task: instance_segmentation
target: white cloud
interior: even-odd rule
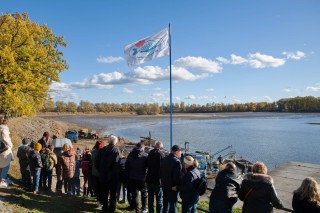
[[[264,101],[272,102],[273,101],[271,97],[269,96],[263,96],[260,98]]]
[[[118,62],[124,60],[122,57],[112,57],[114,56],[104,57],[101,56],[97,58],[97,61],[100,63],[111,63]]]
[[[122,92],[128,94],[134,94],[135,92],[134,91],[127,88],[123,88]]]
[[[176,60],[175,60],[174,64],[179,67],[188,68],[190,68],[206,72],[213,73],[219,73],[222,68],[217,62],[201,57],[195,57],[189,56],[187,57],[180,58]]]
[[[292,52],[288,52],[284,51],[283,53],[282,51],[282,54],[287,56],[287,59],[299,60],[304,57],[306,57],[306,54],[304,52],[300,51]]]
[[[156,87],[152,89],[156,91],[160,91],[163,90],[159,87]]]
[[[179,101],[181,100],[180,97],[176,96],[177,97],[173,97],[174,100]]]
[[[197,98],[193,95],[189,95],[191,96],[185,96],[184,99],[186,99],[193,100]]]
[[[216,60],[224,64],[228,64],[231,62],[229,60],[223,57],[217,57]]]
[[[164,94],[162,93],[154,93],[150,96],[155,97],[164,97]]]
[[[230,100],[232,101],[230,102],[237,103],[241,103],[241,100],[234,98]]]
[[[243,58],[240,56],[234,55],[236,54],[231,54],[231,64],[243,64],[248,62],[247,59]]]
[[[258,52],[254,54],[249,54],[249,65],[254,68],[260,68],[273,67],[277,67],[281,66],[285,64],[285,59],[277,58],[272,57],[274,56],[265,55]]]
[[[316,83],[318,84],[315,84],[315,86],[310,86],[306,87],[306,89],[304,90],[309,91],[315,92],[320,91],[320,83]]]
[[[296,89],[286,88],[282,90],[285,92],[293,92],[298,90]]]
[[[212,88],[208,88],[207,90],[206,88],[206,91],[211,92],[216,91]]]
[[[71,91],[71,89],[68,84],[61,82],[53,82],[50,86],[50,87],[49,91],[52,92],[66,92]]]

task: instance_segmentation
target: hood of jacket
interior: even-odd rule
[[[144,150],[138,147],[135,147],[132,151],[131,157],[134,158],[138,158],[144,156],[145,153]]]
[[[249,172],[251,173],[247,173],[243,178],[244,180],[248,180],[254,182],[262,182],[266,183],[273,184],[273,178],[270,176],[265,174],[261,174],[253,173]]]

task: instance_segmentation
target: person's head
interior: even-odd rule
[[[34,145],[37,143],[35,141],[31,141],[30,145],[29,146],[33,149],[34,149]]]
[[[172,145],[171,152],[171,153],[175,155],[176,157],[181,158],[182,148],[180,146],[176,145],[174,145],[173,147]]]
[[[57,137],[58,136],[54,135],[52,137],[53,141],[55,139],[57,139]]]
[[[8,123],[8,119],[6,118],[1,118],[0,121],[0,125],[7,125]]]
[[[231,162],[230,162],[226,164],[225,169],[228,169],[234,172],[235,172],[237,168],[235,164]]]
[[[145,147],[144,143],[139,142],[139,143],[136,144],[136,148],[138,148],[140,150],[144,150],[145,148]]]
[[[318,184],[315,179],[311,177],[306,177],[302,182],[301,186],[296,190],[293,192],[296,193],[298,195],[301,200],[305,199],[312,202],[317,203],[318,206],[320,206],[320,190]]]
[[[29,145],[31,142],[32,141],[28,138],[24,138],[22,141],[22,144],[25,145]]]
[[[50,133],[46,131],[46,132],[43,133],[43,137],[47,139],[50,137]]]
[[[267,170],[268,172],[266,165],[262,162],[257,162],[253,165],[252,172],[254,173],[263,174],[267,174]]]
[[[199,164],[197,160],[196,160],[191,156],[186,156],[185,158],[184,156],[183,163],[184,167],[187,168],[191,167],[196,168],[200,167],[199,166]]]
[[[69,144],[64,144],[62,148],[63,152],[69,151],[71,148]]]
[[[52,151],[54,150],[54,146],[51,144],[49,144],[48,147],[49,150]]]
[[[84,150],[85,152],[89,152],[90,150],[90,149],[87,145]]]
[[[116,136],[112,135],[111,137],[110,135],[110,142],[109,143],[113,145],[116,145],[118,142],[118,138]]]
[[[96,141],[94,148],[95,149],[100,149],[104,147],[105,145],[106,144],[102,141]]]
[[[35,145],[34,143],[34,150],[39,152],[42,148],[42,145],[40,143],[36,143]]]
[[[163,144],[160,142],[156,142],[155,147],[157,149],[158,149],[162,150],[163,148]]]

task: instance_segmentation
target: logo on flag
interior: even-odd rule
[[[170,29],[166,28],[155,34],[141,40],[133,43],[126,46],[124,52],[126,60],[127,60],[128,66],[131,66],[138,65],[156,58],[164,56],[169,55],[169,30]]]

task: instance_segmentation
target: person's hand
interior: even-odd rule
[[[176,186],[174,186],[171,188],[173,191],[177,191]]]

